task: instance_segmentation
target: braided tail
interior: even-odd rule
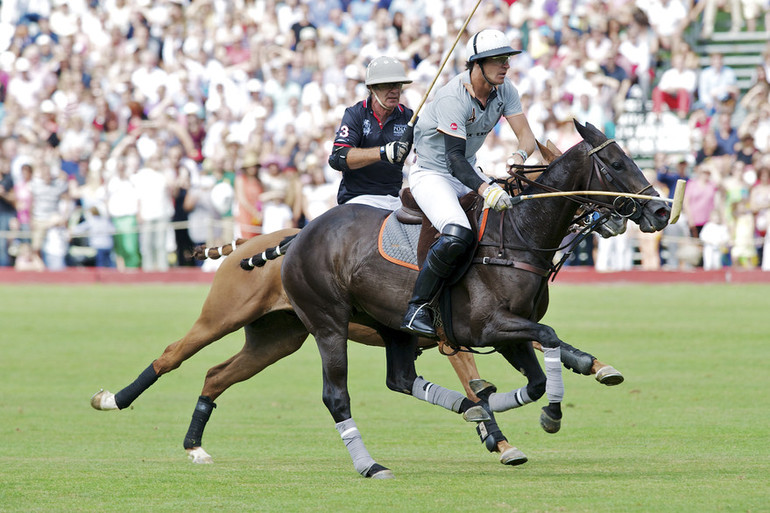
[[[256,267],[261,267],[265,265],[267,261],[275,259],[286,254],[287,248],[296,236],[296,234],[283,239],[277,246],[268,249],[261,253],[253,256],[250,258],[241,260],[240,265],[243,270],[250,271]]]
[[[193,257],[197,260],[202,260],[211,259],[215,260],[230,254],[239,246],[247,241],[248,239],[239,238],[234,240],[229,244],[224,246],[207,248],[205,245],[200,245],[194,248],[193,253]]]

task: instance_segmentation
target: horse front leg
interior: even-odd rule
[[[598,383],[608,386],[613,386],[621,384],[624,380],[622,373],[610,365],[603,363],[591,354],[583,351],[562,341],[561,344],[561,356],[563,366],[578,374],[589,376],[593,375]],[[539,342],[533,341],[532,344],[535,349],[542,351],[542,347]]]
[[[531,361],[534,357],[531,341],[536,341],[540,343],[544,355],[545,377],[545,394],[548,400],[549,404],[542,408],[540,420],[541,426],[546,432],[555,433],[559,431],[562,417],[561,404],[564,394],[564,386],[562,377],[561,348],[561,341],[551,327],[525,319],[521,317],[503,314],[498,316],[494,321],[486,324],[482,336],[483,344],[511,350],[514,345],[524,346],[531,355],[527,358]],[[537,400],[543,393],[539,391],[533,390],[535,397],[529,396],[530,402]],[[532,382],[532,378],[527,374],[528,381]]]
[[[394,477],[392,471],[376,462],[366,448],[359,430],[351,414],[350,399],[347,385],[348,367],[347,340],[347,321],[345,325],[344,334],[327,330],[314,333],[321,357],[323,373],[323,401],[335,422],[335,426],[345,445],[353,462],[354,467],[358,473],[367,478],[386,479]]]

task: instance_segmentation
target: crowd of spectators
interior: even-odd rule
[[[196,244],[221,245],[236,236],[245,237],[306,223],[334,205],[339,177],[326,161],[344,108],[365,97],[364,70],[370,60],[384,54],[403,60],[414,83],[404,90],[402,100],[416,108],[475,2],[468,0],[194,0],[4,0],[0,12],[0,265],[28,269],[62,269],[70,265],[94,265],[162,272],[170,266],[193,265],[192,249]],[[661,262],[658,240],[630,232],[641,250],[644,268],[733,265],[770,269],[770,258],[761,258],[770,212],[770,51],[757,69],[752,87],[743,95],[734,74],[717,53],[705,68],[684,36],[691,30],[713,32],[713,20],[702,26],[703,11],[713,17],[714,0],[603,1],[599,0],[489,0],[482,2],[438,80],[437,86],[464,68],[466,36],[484,28],[500,28],[525,52],[512,59],[510,73],[538,141],[552,140],[563,151],[580,140],[570,119],[593,123],[612,136],[629,97],[650,101],[649,123],[659,123],[664,116],[677,116],[691,134],[692,150],[682,155],[657,155],[649,178],[667,195],[678,176],[690,180],[684,221],[662,235],[673,241]],[[502,128],[489,136],[478,163],[487,173],[502,177],[514,134]],[[768,14],[768,1],[737,2],[745,10],[732,9],[733,30],[756,29]],[[601,264],[608,268],[627,268],[628,255],[618,264]]]

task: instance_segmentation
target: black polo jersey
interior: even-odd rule
[[[343,147],[358,148],[378,147],[401,138],[414,111],[399,104],[383,125],[371,109],[372,96],[346,109],[334,141],[333,152]],[[338,204],[342,204],[357,196],[370,194],[379,195],[391,195],[397,197],[402,186],[402,172],[403,164],[395,165],[382,160],[373,164],[355,170],[343,171],[341,182],[337,197]]]

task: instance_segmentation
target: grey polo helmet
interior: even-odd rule
[[[412,81],[406,75],[404,66],[400,61],[392,57],[385,56],[381,56],[372,60],[367,67],[366,72],[365,85],[369,86],[388,83],[411,83]]]
[[[493,29],[486,29],[477,33],[471,37],[467,44],[467,58],[468,62],[475,62],[487,58],[508,55],[515,55],[523,52],[516,50],[511,47],[508,39],[503,32]]]

